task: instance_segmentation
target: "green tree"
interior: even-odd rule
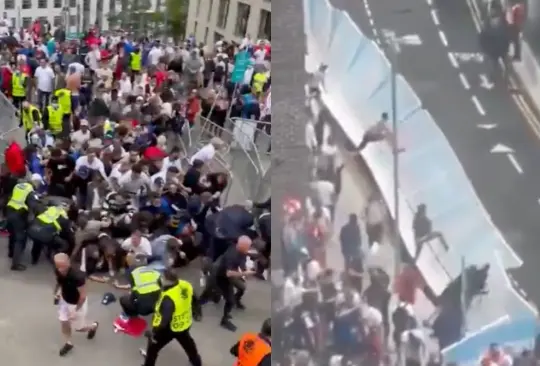
[[[159,34],[164,36],[171,37],[176,41],[182,40],[185,36],[188,9],[189,5],[189,0],[162,0],[164,3],[164,7],[152,15],[151,19],[160,31]]]

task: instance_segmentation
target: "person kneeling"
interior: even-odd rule
[[[117,288],[130,289],[130,293],[120,297],[119,301],[123,311],[122,319],[127,322],[130,318],[140,316],[146,316],[153,313],[156,303],[160,297],[161,289],[158,281],[161,275],[159,271],[146,266],[147,262],[146,257],[138,255],[127,255],[126,260],[130,270],[128,286],[117,283],[115,284]]]

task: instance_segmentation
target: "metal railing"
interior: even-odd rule
[[[269,122],[256,121],[238,118],[227,119],[223,127],[204,117],[200,117],[197,128],[191,129],[184,134],[183,142],[187,157],[191,156],[198,150],[210,142],[216,136],[223,142],[223,146],[216,154],[213,161],[209,163],[209,170],[214,172],[218,171],[227,173],[231,182],[224,193],[224,202],[228,203],[239,199],[234,197],[240,196],[245,200],[257,201],[269,195],[269,181],[268,176],[270,168],[269,150],[270,146]]]
[[[13,105],[9,99],[2,93],[0,93],[0,154],[1,162],[4,163],[4,151],[8,146],[10,141],[16,141],[22,147],[26,147],[26,139],[24,129],[19,126],[20,121],[19,116],[19,112]]]

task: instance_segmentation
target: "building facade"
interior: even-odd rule
[[[9,19],[13,27],[27,27],[33,20],[37,19],[48,20],[53,27],[64,24],[69,32],[81,32],[88,29],[92,25],[96,24],[103,30],[109,30],[109,15],[121,14],[121,0],[0,0],[0,10],[1,14],[5,14],[5,18]],[[157,9],[159,0],[148,0],[148,9]]]
[[[271,0],[189,0],[189,5],[186,34],[194,34],[197,41],[207,43],[214,43],[222,39],[239,42],[248,34],[253,40],[260,39],[264,39],[271,40]]]

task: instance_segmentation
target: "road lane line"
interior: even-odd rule
[[[480,102],[476,96],[477,95],[473,95],[471,98],[471,99],[477,110],[483,117],[484,115],[485,117],[486,113],[483,107]]]
[[[438,19],[437,11],[434,9],[431,10],[431,15],[436,26],[439,26],[440,24],[439,17]]]
[[[441,41],[445,47],[448,47],[448,42],[446,37],[443,31],[441,30],[439,30],[439,35],[441,39]]]
[[[525,120],[532,130],[536,136],[539,141],[540,139],[540,122],[536,116],[522,96],[518,96],[511,94],[512,98],[520,111],[525,118]],[[476,4],[473,0],[467,0],[466,2],[474,25],[478,33],[482,32],[481,31],[481,21],[479,17],[480,11]],[[515,81],[510,77],[510,86],[517,90],[517,86]]]
[[[459,64],[455,56],[452,52],[449,52],[448,55],[450,62],[454,68],[459,68]]]
[[[448,55],[449,58],[451,63],[454,68],[459,68],[459,66],[458,62],[455,57],[453,53],[449,52]]]
[[[432,0],[426,0],[427,4],[431,6],[432,4]]]
[[[521,166],[513,154],[507,154],[507,156],[511,163],[519,174],[523,174],[523,170]]]
[[[463,86],[466,90],[468,90],[470,89],[470,85],[466,77],[462,72],[461,74],[460,72],[459,77]]]
[[[374,21],[373,18],[369,18],[369,20],[371,27],[372,27],[376,26],[374,25]]]
[[[366,4],[365,8],[367,16],[370,18],[372,18],[372,14],[368,4],[366,2]]]

